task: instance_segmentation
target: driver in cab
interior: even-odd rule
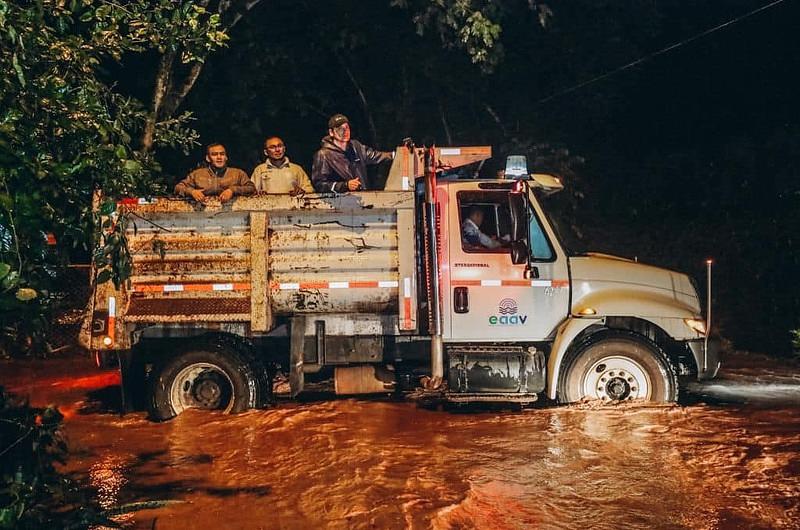
[[[478,206],[471,206],[468,211],[468,214],[462,223],[461,228],[462,241],[466,245],[478,249],[482,248],[491,250],[501,248],[507,240],[508,236],[504,236],[501,241],[495,237],[489,236],[480,230],[483,223],[485,214],[482,208]]]

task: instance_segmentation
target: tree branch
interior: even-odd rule
[[[484,107],[488,114],[492,117],[495,122],[500,128],[504,137],[508,136],[506,128],[500,117],[494,109],[488,104],[484,104]]]
[[[174,90],[168,94],[163,104],[161,116],[165,118],[169,118],[173,116],[195,84],[202,70],[205,63],[197,60],[191,67],[178,90]]]
[[[448,146],[449,145],[452,146],[453,145],[453,141],[449,125],[446,116],[445,111],[441,99],[439,99],[438,102],[440,116]]]
[[[243,17],[246,13],[253,9],[255,6],[261,2],[261,0],[251,0],[244,3],[243,8],[238,10],[234,13],[233,18],[230,23],[226,29],[229,30],[233,28]]]
[[[377,140],[377,132],[375,124],[369,109],[369,105],[364,92],[353,73],[339,53],[335,50],[335,54],[338,60],[354,87],[357,93],[367,120],[371,138],[371,144],[374,146]]]
[[[172,72],[176,55],[175,51],[169,51],[162,55],[160,61],[155,83],[151,111],[146,122],[142,137],[141,147],[143,152],[147,152],[151,150],[154,142],[155,130],[155,126],[162,109],[162,105],[165,97],[172,87]]]

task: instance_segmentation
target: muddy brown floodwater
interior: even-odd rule
[[[800,370],[749,356],[736,358],[717,383],[692,388],[702,401],[688,406],[660,407],[629,406],[606,409],[572,407],[446,412],[425,410],[407,402],[347,399],[284,404],[235,416],[189,412],[161,425],[147,421],[142,412],[118,416],[115,372],[97,371],[84,359],[0,363],[0,383],[18,394],[29,395],[35,404],[57,403],[65,413],[71,456],[66,470],[92,485],[102,505],[112,507],[133,501],[168,500],[168,505],[124,515],[118,521],[128,528],[152,529],[223,528],[229,529],[404,528],[463,529],[582,528],[800,528]]]

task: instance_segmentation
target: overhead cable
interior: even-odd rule
[[[592,84],[610,77],[618,73],[636,66],[656,57],[667,53],[673,50],[697,40],[778,5],[787,0],[776,0],[767,4],[701,32],[684,40],[672,44],[657,51],[653,52],[622,66],[562,90],[556,92],[544,98],[537,101],[537,104],[544,103],[561,96],[575,91]]]

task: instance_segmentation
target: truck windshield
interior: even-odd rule
[[[548,219],[555,234],[566,254],[572,256],[581,254],[586,251],[586,246],[571,219],[566,212],[567,211],[566,204],[559,201],[558,194],[547,198],[537,194],[537,198]],[[531,233],[533,240],[533,229]]]
[[[552,261],[554,258],[554,252],[546,236],[542,225],[535,212],[529,211],[529,216],[530,220],[529,227],[530,242],[533,261]]]

